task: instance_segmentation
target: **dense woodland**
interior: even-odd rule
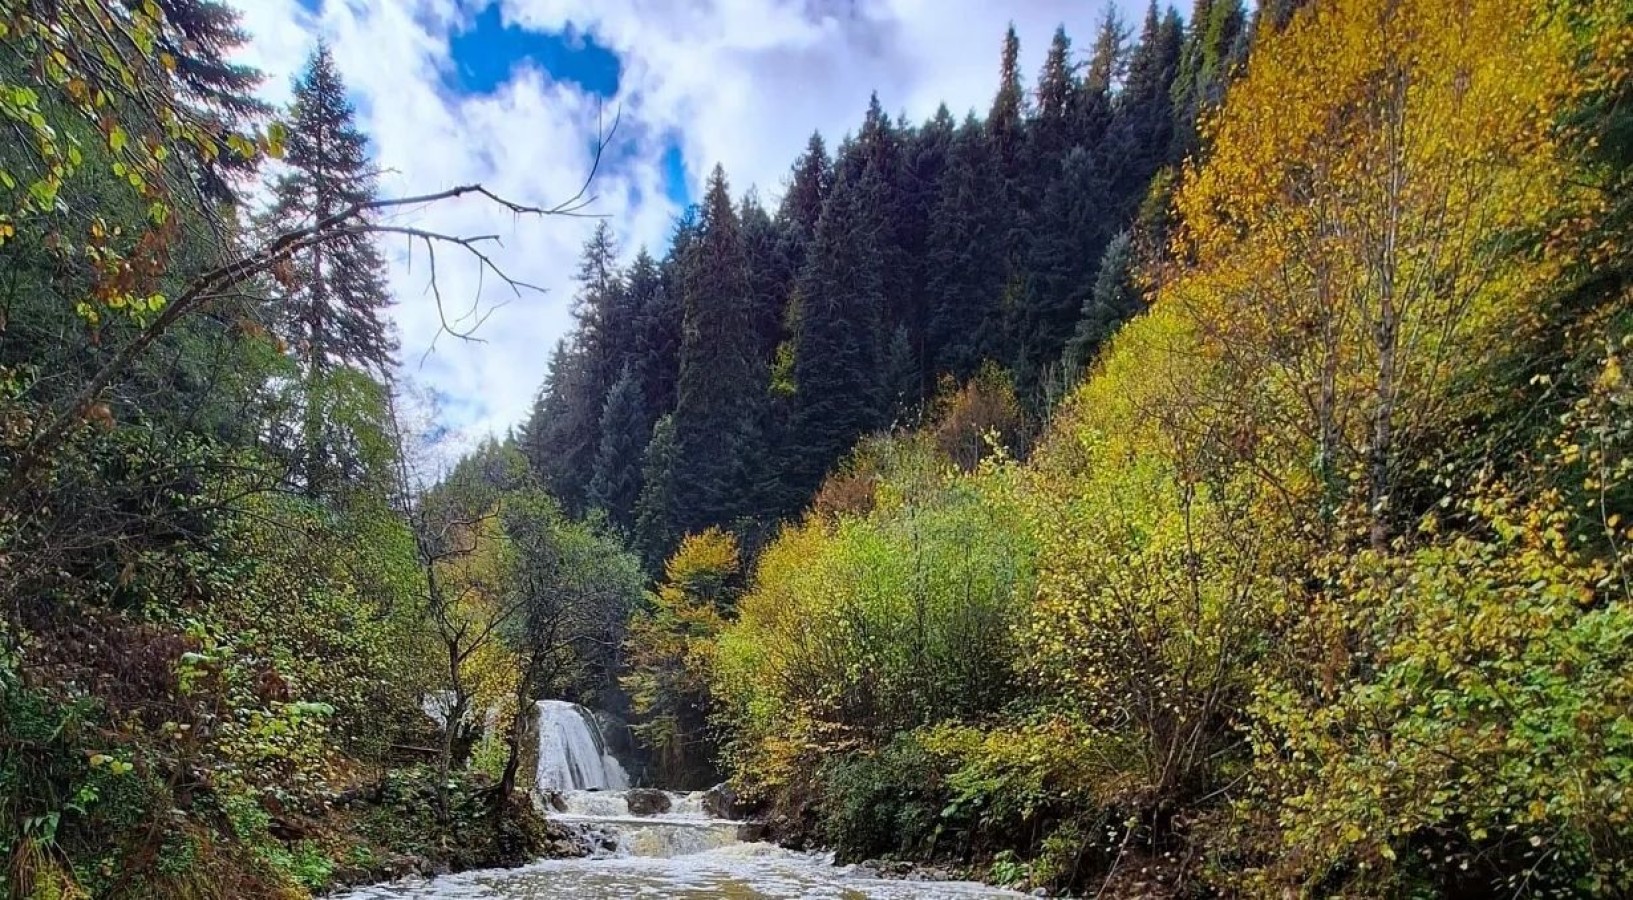
[[[1017,34],[995,35],[997,86],[985,115],[892,118],[876,96],[849,136],[813,135],[782,184],[737,196],[718,167],[664,248],[627,248],[603,225],[579,260],[576,327],[557,349],[530,419],[439,470],[426,418],[396,374],[381,238],[480,255],[472,238],[405,226],[392,210],[464,196],[544,219],[584,211],[584,198],[505,198],[473,186],[384,199],[334,61],[320,45],[281,111],[255,99],[262,75],[232,61],[248,37],[218,0],[0,0],[0,686],[0,898],[295,897],[407,870],[514,864],[564,842],[527,802],[530,701],[567,698],[630,718],[651,784],[698,788],[728,778],[783,841],[839,854],[956,863],[994,881],[1105,896],[1624,896],[1633,892],[1633,395],[1622,362],[1632,350],[1633,7],[1624,0],[1198,0],[1188,19],[1153,5],[1140,23],[1108,15],[1083,47],[1058,31],[1037,74],[1020,72]]]

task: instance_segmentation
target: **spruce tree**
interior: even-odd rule
[[[1172,90],[1175,117],[1173,158],[1180,158],[1198,149],[1197,122],[1199,115],[1221,103],[1228,79],[1245,54],[1248,34],[1247,15],[1241,0],[1197,0],[1186,36]]]
[[[871,97],[850,158],[842,165],[853,184],[867,187],[859,199],[858,215],[874,224],[873,244],[878,260],[882,305],[880,309],[881,320],[889,329],[901,324],[915,331],[922,327],[923,312],[917,305],[918,294],[912,284],[913,270],[905,248],[912,223],[902,215],[903,147],[904,137],[883,110],[875,92]]]
[[[1071,42],[1063,27],[1056,29],[1038,80],[1036,95],[1035,115],[1030,128],[1030,164],[1034,187],[1041,199],[1042,189],[1055,175],[1061,159],[1068,149],[1084,141],[1074,132],[1078,123],[1073,115],[1078,82],[1071,59]]]
[[[626,276],[626,287],[631,309],[635,311],[636,320],[632,330],[635,348],[633,356],[635,377],[640,387],[646,428],[650,429],[657,417],[674,408],[683,312],[678,296],[667,289],[659,263],[643,248],[631,263]]]
[[[1120,325],[1140,310],[1141,298],[1133,278],[1134,256],[1132,235],[1124,230],[1109,242],[1100,260],[1093,288],[1084,302],[1074,334],[1067,346],[1064,356],[1064,367],[1069,375],[1077,377],[1090,365],[1104,342],[1112,336]]]
[[[678,448],[676,418],[672,414],[661,417],[655,425],[641,461],[641,487],[636,507],[634,543],[650,574],[656,575],[662,572],[664,564],[679,542],[682,532],[679,525],[677,478]]]
[[[924,402],[924,378],[917,352],[905,326],[898,326],[892,334],[886,355],[883,384],[886,403],[886,419],[889,424],[905,424],[910,422]]]
[[[637,353],[637,315],[623,277],[617,268],[617,248],[608,224],[600,222],[585,245],[576,277],[579,284],[573,307],[576,329],[556,350],[526,435],[528,453],[542,482],[570,514],[581,515],[590,503],[588,489],[596,469],[598,449],[602,444],[601,416],[612,386]]]
[[[615,525],[625,531],[635,524],[635,509],[640,490],[642,453],[649,440],[642,393],[632,364],[626,363],[607,396],[599,422],[600,441],[588,493],[588,507],[603,510]]]
[[[289,268],[279,273],[279,330],[296,350],[303,372],[305,400],[303,444],[299,466],[309,494],[321,494],[343,463],[341,443],[323,405],[346,370],[381,379],[388,378],[397,346],[384,314],[390,302],[384,263],[369,234],[338,234],[293,256]],[[294,86],[284,172],[273,185],[274,204],[266,219],[278,229],[322,220],[349,207],[375,199],[375,175],[367,156],[366,139],[354,124],[354,114],[328,48],[320,44]]]
[[[801,251],[813,237],[833,180],[832,162],[829,157],[821,134],[813,132],[802,155],[795,162],[791,172],[790,184],[779,207],[777,218],[785,234],[800,241]]]
[[[926,283],[930,307],[926,350],[937,372],[950,373],[961,381],[973,376],[985,359],[994,359],[1001,347],[999,298],[1004,286],[1005,270],[1002,241],[1006,222],[998,207],[1001,195],[996,185],[997,178],[980,123],[969,116],[954,140],[928,242],[929,276]]]
[[[1019,180],[1024,163],[1023,155],[1026,103],[1019,67],[1019,39],[1012,23],[1005,33],[1002,49],[1000,68],[1000,84],[985,124],[991,151],[999,173],[1006,185]]]
[[[579,515],[586,507],[588,486],[593,476],[600,443],[599,432],[602,404],[599,398],[594,398],[594,373],[578,335],[574,334],[558,343],[551,357],[548,371],[531,415],[524,427],[522,441],[525,453],[542,483],[566,510]]]
[[[340,234],[299,254],[282,300],[290,344],[299,345],[309,367],[318,372],[349,365],[382,376],[390,372],[396,347],[383,314],[389,304],[384,263],[369,235]],[[367,140],[355,125],[353,110],[328,47],[320,45],[295,84],[283,172],[273,185],[274,204],[266,219],[280,227],[322,220],[349,207],[376,199],[375,174],[367,155]]]
[[[1025,290],[1013,370],[1016,390],[1023,402],[1035,405],[1042,397],[1043,380],[1047,369],[1060,359],[1064,345],[1073,334],[1078,319],[1088,299],[1097,266],[1115,223],[1109,202],[1109,183],[1094,157],[1082,147],[1076,147],[1061,162],[1059,176],[1052,181],[1038,218],[1039,228],[1030,247],[1027,261]]]
[[[1108,5],[1106,13],[1097,32],[1094,45],[1073,99],[1071,111],[1074,135],[1079,145],[1088,149],[1104,169],[1108,168],[1102,158],[1109,150],[1105,140],[1113,118],[1113,91],[1122,78],[1126,60],[1124,46],[1128,35],[1113,5]]]
[[[1154,0],[1148,8],[1139,40],[1129,56],[1126,78],[1114,105],[1113,119],[1101,157],[1111,178],[1115,217],[1119,221],[1131,221],[1154,175],[1171,160],[1174,121],[1172,86],[1181,51],[1182,26],[1176,14],[1161,15]]]
[[[597,410],[625,364],[636,352],[636,334],[633,327],[638,317],[622,274],[617,265],[618,248],[609,224],[604,220],[597,224],[583,251],[577,276],[579,290],[575,296],[573,313],[577,324],[577,334],[589,369],[588,402]]]
[[[770,358],[784,337],[783,324],[792,273],[786,254],[786,242],[780,229],[760,203],[756,194],[751,191],[741,204],[739,213],[745,259],[748,270],[749,290],[755,331],[758,337],[757,354],[764,359]]]
[[[856,439],[884,424],[886,408],[882,379],[883,357],[883,285],[877,241],[881,224],[869,204],[869,193],[880,191],[880,174],[871,164],[857,177],[842,168],[819,224],[811,254],[799,283],[799,314],[794,333],[794,366],[795,398],[791,438],[784,454],[788,476],[807,496],[815,490],[830,467],[850,449]]]
[[[766,361],[761,357],[740,224],[723,171],[718,165],[709,179],[696,236],[682,258],[684,318],[675,424],[676,447],[674,473],[675,507],[682,533],[731,522],[753,503],[744,488],[761,452],[759,426],[768,380]]]
[[[174,61],[170,70],[179,95],[203,122],[222,131],[244,129],[270,117],[273,107],[256,95],[265,77],[259,70],[231,59],[251,39],[240,23],[241,13],[223,0],[157,0],[163,23],[156,36],[156,50]],[[210,199],[226,201],[236,199],[232,180],[249,175],[255,161],[239,154],[221,140],[212,156],[198,155],[199,186]],[[127,8],[141,7],[143,0],[124,0]]]

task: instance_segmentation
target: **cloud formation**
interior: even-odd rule
[[[621,110],[622,124],[593,186],[594,211],[609,218],[625,249],[662,248],[678,206],[665,192],[664,150],[678,144],[693,195],[714,163],[723,163],[738,193],[754,185],[769,204],[781,195],[787,168],[815,129],[833,142],[858,125],[870,93],[876,89],[885,108],[922,121],[944,100],[955,113],[986,109],[996,85],[998,47],[1005,25],[1013,20],[1022,40],[1024,70],[1034,70],[1057,24],[1086,48],[1104,8],[1081,0],[1042,0],[1001,4],[982,0],[439,0],[237,0],[253,42],[244,59],[269,73],[266,96],[280,103],[317,39],[328,41],[356,102],[360,124],[373,140],[384,195],[403,195],[477,182],[520,202],[551,204],[575,194],[592,162],[598,118]],[[520,424],[545,371],[550,350],[571,325],[572,272],[593,222],[580,219],[519,219],[473,199],[403,213],[402,221],[452,234],[500,234],[505,244],[493,257],[513,277],[548,290],[516,296],[453,252],[438,254],[438,275],[451,319],[475,307],[489,313],[475,343],[449,339],[428,289],[425,250],[387,242],[405,377],[428,388],[441,402],[440,421],[465,444]],[[622,68],[617,97],[600,98],[521,59],[507,81],[482,95],[457,92],[451,38],[473,27],[477,14],[497,2],[503,23],[541,32],[577,31],[618,54]]]

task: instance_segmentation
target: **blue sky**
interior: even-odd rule
[[[253,40],[243,60],[267,71],[266,98],[279,103],[317,40],[329,42],[374,147],[382,194],[403,196],[477,181],[519,202],[548,206],[574,194],[589,167],[598,123],[620,113],[623,121],[592,187],[593,213],[611,223],[626,255],[644,245],[661,253],[676,217],[717,162],[724,166],[737,194],[753,188],[774,208],[790,165],[814,129],[827,135],[830,147],[857,125],[875,89],[887,110],[923,120],[944,100],[956,114],[990,105],[1003,29],[1013,20],[1021,39],[1023,70],[1035,72],[1054,27],[1060,24],[1086,49],[1106,6],[1096,0],[665,0],[233,0]],[[415,225],[452,234],[501,236],[492,258],[514,277],[547,289],[513,296],[468,258],[438,257],[438,282],[449,307],[439,314],[427,284],[427,266],[398,242],[384,242],[403,349],[401,379],[440,399],[436,423],[466,445],[511,428],[526,416],[554,345],[571,326],[572,272],[595,219],[519,218],[479,202],[461,201],[402,213]],[[449,338],[442,322],[473,307],[490,315],[474,341]],[[1116,0],[1126,21],[1137,21],[1142,0]]]

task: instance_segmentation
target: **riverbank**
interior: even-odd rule
[[[514,868],[544,859],[581,858],[602,849],[578,829],[538,814],[529,798],[519,793],[499,807],[494,783],[482,775],[458,775],[452,779],[447,793],[448,815],[438,817],[435,772],[427,766],[389,771],[374,783],[325,802],[319,810],[282,811],[272,819],[273,833],[291,843],[315,848],[328,865],[313,873],[320,894],[408,878],[427,879],[475,870]]]

